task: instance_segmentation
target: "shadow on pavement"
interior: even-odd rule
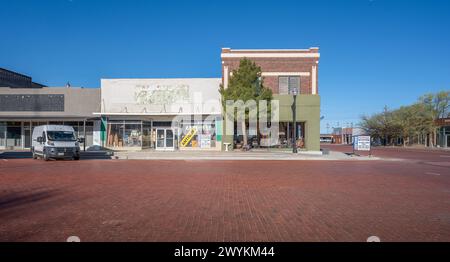
[[[45,191],[33,192],[29,193],[23,192],[16,192],[4,194],[0,194],[0,213],[7,210],[7,209],[20,207],[21,206],[26,206],[42,200],[50,198],[58,194],[57,190],[47,190]]]
[[[0,152],[0,159],[23,159],[32,158],[32,156],[31,152],[27,151],[3,151],[5,152]]]
[[[83,152],[83,150],[80,154],[80,156],[81,160],[85,159],[111,159],[111,158],[114,154],[114,152],[110,151],[87,151]],[[0,159],[30,159],[33,157],[32,156],[31,152],[27,151],[3,151],[5,152],[0,152]]]

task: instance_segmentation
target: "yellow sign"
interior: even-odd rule
[[[180,144],[181,144],[182,147],[186,147],[195,135],[196,135],[197,131],[197,127],[192,127],[189,132],[185,135]]]

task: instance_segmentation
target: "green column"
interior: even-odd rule
[[[100,136],[101,140],[101,144],[104,148],[106,145],[106,134],[107,118],[104,116],[101,117]]]

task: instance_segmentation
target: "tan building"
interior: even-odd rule
[[[39,125],[54,124],[61,124],[73,126],[79,137],[84,137],[86,142],[82,147],[89,147],[95,145],[100,146],[100,119],[92,114],[100,109],[100,89],[96,88],[83,88],[51,87],[29,88],[20,88],[0,87],[0,149],[30,149],[31,145],[31,135],[34,127]]]

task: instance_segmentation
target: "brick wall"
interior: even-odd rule
[[[261,67],[263,73],[278,72],[300,72],[310,74],[300,76],[300,94],[312,94],[312,76],[313,74],[312,69],[315,65],[317,69],[316,78],[316,94],[319,94],[318,81],[318,63],[319,57],[247,57]],[[248,50],[243,50],[235,51],[232,49],[222,49],[222,54],[237,54],[235,55],[254,54],[268,56],[272,55],[276,56],[287,54],[285,55],[294,54],[311,54],[318,53],[318,49],[314,48],[306,50],[298,51],[284,50],[270,51]],[[222,57],[222,75],[224,79],[224,67],[227,66],[230,73],[239,67],[240,60],[244,57]],[[271,89],[276,95],[278,92],[278,76],[264,76],[264,84]]]

